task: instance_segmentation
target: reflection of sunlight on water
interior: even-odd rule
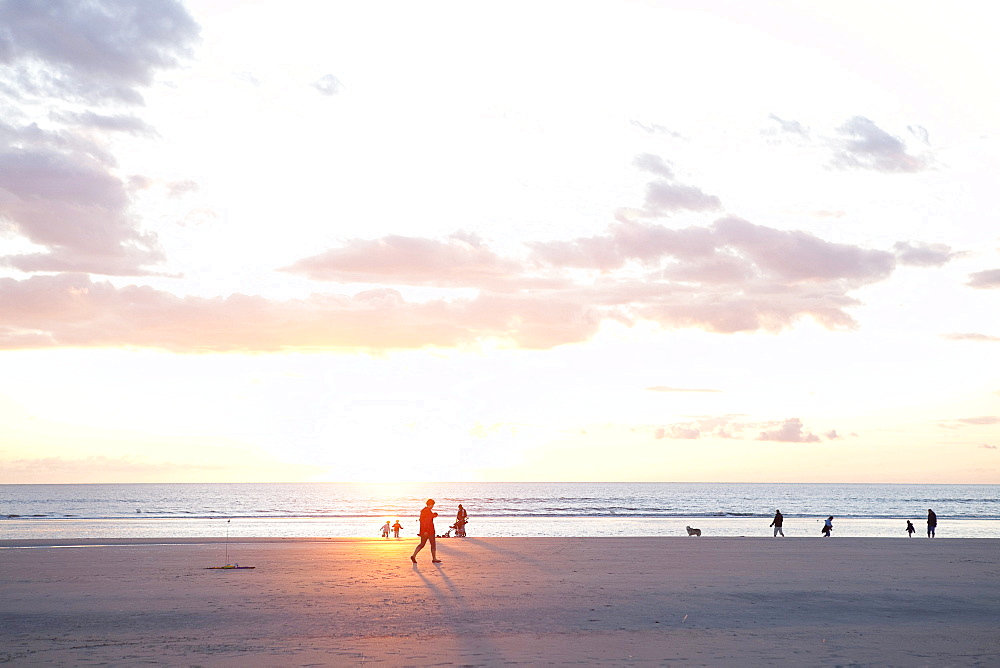
[[[495,518],[472,517],[467,529],[469,537],[575,537],[580,536],[633,537],[686,536],[685,526],[701,528],[705,537],[772,537],[769,518],[523,518],[513,517]],[[221,519],[129,519],[96,520],[16,519],[0,520],[0,539],[161,538],[226,537],[227,523]],[[364,518],[244,518],[229,524],[229,539],[237,541],[242,537],[355,537],[381,540],[381,528],[387,518],[368,517]],[[905,519],[835,519],[833,538],[868,537],[906,538]],[[1000,520],[950,520],[939,523],[937,538],[1000,538]],[[821,519],[785,518],[784,531],[787,538],[820,538]],[[400,539],[415,539],[418,525],[416,513],[412,517],[400,516]],[[913,539],[925,539],[926,525],[917,518],[911,518],[917,530]],[[450,516],[443,515],[436,520],[438,533],[444,533],[451,522]]]

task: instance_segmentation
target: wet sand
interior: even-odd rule
[[[608,665],[1000,665],[1000,543],[991,539],[759,538],[663,538],[479,538],[439,540],[440,564],[431,564],[429,548],[420,553],[416,567],[408,559],[414,539],[241,539],[228,542],[229,560],[254,570],[206,570],[226,563],[224,539],[41,541],[0,541],[0,569],[0,661],[18,665],[202,665],[206,666],[603,664]]]

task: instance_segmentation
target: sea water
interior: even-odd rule
[[[905,537],[906,519],[913,521],[919,537],[925,534],[927,508],[933,508],[938,517],[938,536],[1000,538],[1000,485],[667,483],[297,483],[221,484],[192,484],[0,485],[0,540],[29,539],[212,537],[375,537],[386,520],[400,519],[404,538],[416,535],[417,516],[428,496],[437,499],[437,533],[446,533],[461,502],[469,513],[469,536],[685,536],[687,525],[701,529],[704,536],[771,536],[770,522],[776,509],[783,511],[785,536],[819,536],[823,518],[834,515],[834,536]]]

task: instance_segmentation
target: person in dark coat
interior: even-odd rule
[[[927,524],[927,536],[931,538],[935,537],[935,532],[937,523],[937,519],[936,515],[932,509],[928,509]]]
[[[784,536],[782,527],[783,521],[783,516],[780,510],[776,510],[774,518],[770,526],[774,528],[774,537],[776,537],[780,534],[783,538]]]

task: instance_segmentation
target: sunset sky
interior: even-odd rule
[[[1000,46],[979,2],[542,2],[52,1],[0,0],[0,483],[376,480],[1000,482]]]

